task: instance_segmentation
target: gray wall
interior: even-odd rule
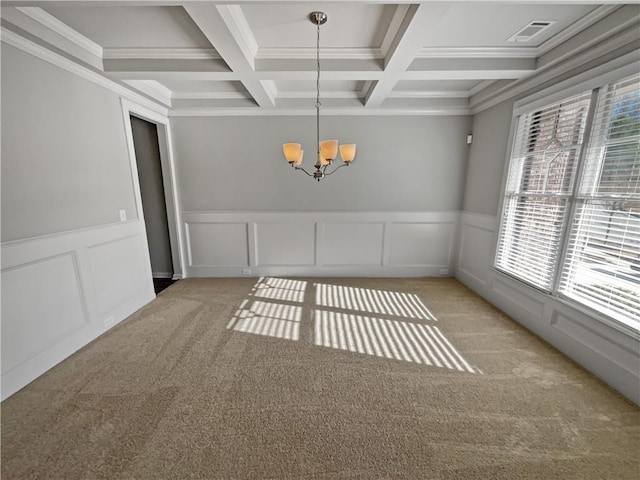
[[[302,144],[305,151],[304,165],[311,170],[315,155],[315,117],[178,117],[172,119],[172,123],[182,209],[188,211],[436,211],[461,209],[468,152],[466,140],[472,121],[468,116],[418,117],[341,117],[323,116],[321,120],[321,139],[336,138],[343,143],[358,143],[356,162],[318,183],[289,167],[282,155],[281,143],[296,141]]]
[[[2,43],[2,143],[1,147],[2,163],[1,195],[2,209],[2,241],[7,241],[72,230],[119,221],[119,209],[126,210],[128,218],[136,218],[134,195],[120,103],[117,95],[37,58]]]
[[[497,216],[501,192],[501,188],[513,106],[514,101],[510,100],[483,111],[473,117],[473,141],[469,154],[463,210],[477,213]]]
[[[156,125],[141,119],[131,116],[131,123],[135,149],[136,161],[140,183],[141,196],[152,270],[154,277],[168,274],[172,276],[173,270],[164,189],[157,129]]]

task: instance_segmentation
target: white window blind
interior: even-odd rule
[[[631,78],[602,87],[599,92],[597,105],[580,180],[575,197],[575,213],[571,222],[566,254],[559,290],[562,295],[591,307],[636,329],[640,328],[640,76],[636,75]]]
[[[519,117],[512,149],[496,256],[496,268],[548,292],[552,290],[558,266],[560,248],[569,210],[585,129],[591,96],[591,92],[586,92],[557,103],[551,104]]]

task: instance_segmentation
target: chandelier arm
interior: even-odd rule
[[[295,171],[296,170],[300,170],[306,174],[308,176],[309,176],[313,177],[314,175],[308,172],[302,167],[298,167],[294,166]]]
[[[348,163],[344,163],[340,165],[333,170],[329,172],[324,171],[323,173],[327,176],[331,175],[337,171],[339,169],[346,166],[350,166],[349,165]],[[326,168],[325,169],[326,171]]]

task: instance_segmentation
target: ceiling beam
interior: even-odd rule
[[[404,19],[393,42],[390,46],[384,63],[384,74],[380,80],[374,83],[365,98],[365,106],[373,108],[380,106],[387,97],[407,69],[419,54],[422,47],[425,31],[439,22],[450,6],[443,4],[416,4],[407,9]]]
[[[128,69],[122,69],[113,68],[109,69],[105,69],[105,73],[111,78],[125,81],[128,80],[154,80],[161,83],[165,80],[180,81],[186,81],[190,80],[197,81],[239,81],[240,79],[236,73],[228,71],[224,72],[208,71],[179,71],[158,69],[152,70]]]
[[[524,75],[533,73],[536,69],[536,59],[532,58],[436,58],[432,59],[415,59],[405,71],[401,72],[400,76],[424,75],[428,76],[433,72],[450,72],[453,74],[452,79],[456,79],[455,71],[463,75],[470,71],[475,72],[479,72],[481,76],[475,78],[494,78],[497,73],[504,76],[496,78],[519,78]]]
[[[109,72],[126,74],[126,72],[183,72],[187,74],[192,73],[218,73],[222,74],[233,73],[223,61],[219,59],[158,59],[136,58],[125,58],[123,59],[105,59],[103,62],[105,72]],[[239,75],[235,74],[236,78]]]
[[[239,81],[246,84],[246,76],[226,69],[215,69],[210,66],[206,68],[197,68],[196,61],[164,60],[160,61],[144,60],[105,60],[105,72],[116,78],[127,80],[154,80],[161,81],[165,79],[180,80]],[[484,80],[519,79],[534,72],[529,68],[516,69],[506,69],[492,68],[489,64],[487,68],[445,69],[419,70],[403,72],[397,76],[396,82],[403,80]],[[317,72],[309,70],[279,70],[277,71],[261,71],[255,72],[254,77],[265,85],[277,81],[315,81]],[[365,81],[370,82],[381,81],[384,77],[384,73],[379,71],[347,70],[328,71],[322,70],[321,81]],[[184,67],[179,69],[178,64]],[[371,91],[370,87],[367,92]]]
[[[252,45],[250,29],[244,27],[242,22],[246,23],[239,8],[227,5],[214,5],[210,3],[189,3],[184,5],[184,8],[221,57],[236,75],[253,98],[260,107],[270,108],[275,106],[275,99],[276,91],[275,84],[269,80],[262,80],[256,77],[254,65],[255,50],[257,50],[257,45]]]

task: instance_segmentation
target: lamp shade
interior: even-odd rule
[[[283,153],[285,158],[287,162],[292,163],[297,162],[301,157],[302,147],[301,149],[301,144],[297,143],[284,143],[283,146]]]
[[[340,146],[340,153],[342,160],[346,163],[352,162],[355,157],[356,151],[356,144],[344,144]]]
[[[293,162],[293,166],[298,167],[301,165],[303,158],[304,150],[301,150],[300,153],[300,155],[297,161]]]
[[[319,142],[320,152],[323,158],[329,161],[331,161],[336,158],[338,151],[338,140],[333,139],[331,140],[324,140]]]
[[[323,153],[318,153],[318,164],[324,166],[328,165],[331,162],[325,158],[322,154]]]

